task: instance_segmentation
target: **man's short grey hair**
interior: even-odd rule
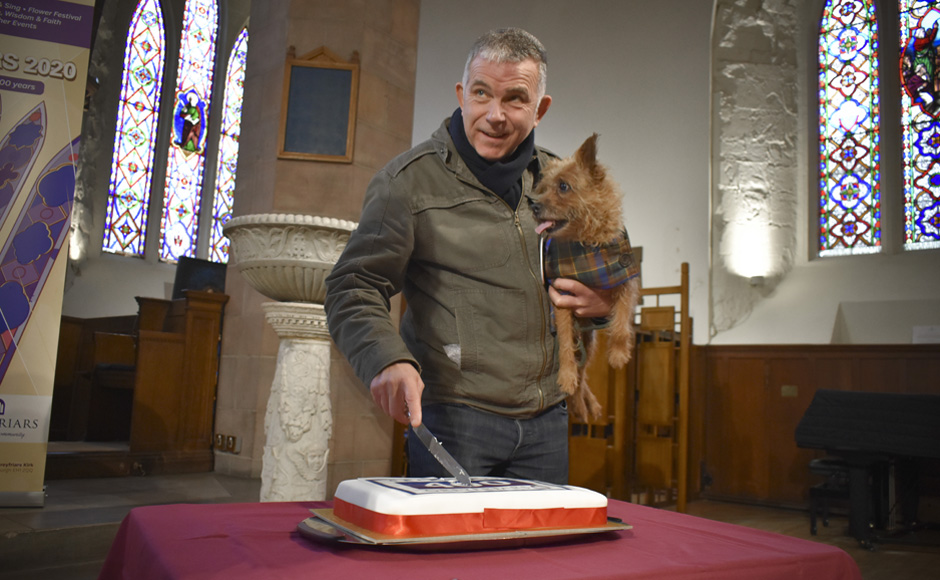
[[[517,63],[532,59],[538,66],[539,73],[538,90],[539,100],[546,94],[547,77],[547,54],[543,45],[535,36],[524,30],[517,28],[505,28],[488,32],[478,38],[470,50],[463,74],[463,86],[467,86],[469,82],[469,72],[471,64],[477,57],[496,63]]]

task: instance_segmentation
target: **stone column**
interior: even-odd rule
[[[330,339],[323,307],[317,304],[301,303],[269,302],[262,305],[267,321],[275,330],[280,340],[275,375],[267,405],[265,420],[266,440],[263,451],[261,501],[297,501],[324,500],[327,496],[329,442],[332,434],[332,414],[330,396]]]

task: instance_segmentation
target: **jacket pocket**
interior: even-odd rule
[[[415,258],[444,269],[460,272],[473,272],[505,266],[510,259],[511,245],[510,233],[513,227],[513,220],[510,214],[501,215],[493,200],[474,200],[447,207],[426,208],[417,215],[417,227],[416,238],[429,241],[415,248]]]
[[[465,291],[457,293],[455,310],[457,331],[460,348],[460,368],[467,373],[478,373],[488,378],[494,388],[507,382],[517,382],[519,378],[526,376],[533,359],[530,349],[532,341],[526,337],[528,327],[523,292],[515,290],[496,290],[492,291]]]

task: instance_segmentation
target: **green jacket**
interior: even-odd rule
[[[428,140],[394,159],[373,178],[367,190],[360,222],[328,279],[325,305],[331,336],[366,386],[386,365],[407,360],[419,367],[425,386],[423,403],[461,403],[509,416],[528,418],[565,399],[555,382],[558,364],[550,317],[550,302],[540,276],[538,238],[525,195],[532,191],[535,167],[543,166],[553,155],[537,147],[537,161],[523,174],[523,199],[516,210],[479,183],[456,152],[445,123]],[[390,298],[401,290],[408,304],[398,332],[389,316]]]

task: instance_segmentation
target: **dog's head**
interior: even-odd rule
[[[538,224],[537,232],[548,237],[591,244],[604,244],[617,237],[622,229],[621,196],[616,185],[608,175],[605,167],[597,162],[597,136],[596,132],[584,142],[575,154],[570,157],[549,163],[542,171],[540,181],[532,195],[528,197],[529,205]]]

